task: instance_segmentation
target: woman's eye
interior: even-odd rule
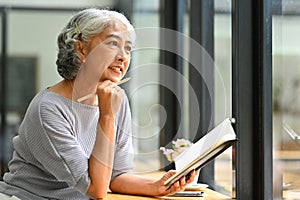
[[[116,41],[111,41],[110,40],[109,45],[115,46],[118,46],[118,42]]]
[[[117,41],[113,41],[112,44],[112,45],[117,46],[118,46],[118,42]]]
[[[126,45],[125,50],[130,52],[132,49],[132,47],[131,46],[127,46]]]

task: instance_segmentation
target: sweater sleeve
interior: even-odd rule
[[[31,124],[36,127],[31,132],[32,135],[26,139],[30,150],[36,159],[40,162],[47,172],[53,175],[59,181],[67,183],[71,187],[73,187],[85,195],[90,183],[90,179],[88,173],[88,157],[84,152],[74,135],[75,134],[74,125],[70,119],[66,115],[64,111],[59,109],[54,103],[49,105],[49,103],[41,103],[38,112],[38,119],[33,120]]]

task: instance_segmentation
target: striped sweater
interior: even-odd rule
[[[14,150],[13,157],[9,164],[9,172],[4,175],[4,182],[0,182],[0,192],[10,195],[14,195],[22,199],[34,200],[51,199],[62,199],[66,200],[87,199],[86,193],[90,183],[88,171],[88,160],[92,152],[95,141],[99,111],[98,107],[90,106],[76,102],[49,91],[46,89],[36,95],[29,106],[19,129],[19,134],[13,140]],[[133,167],[133,153],[131,133],[131,114],[127,97],[125,96],[116,118],[116,139],[112,179],[121,174],[131,172]]]

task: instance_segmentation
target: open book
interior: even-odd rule
[[[210,161],[219,155],[232,145],[237,141],[236,135],[232,127],[232,123],[234,122],[234,119],[231,120],[228,118],[221,123],[209,132],[189,148],[178,156],[175,161],[177,173],[165,181],[164,185],[170,185],[181,178],[183,176],[187,176],[192,170],[196,170],[201,168],[207,164]]]

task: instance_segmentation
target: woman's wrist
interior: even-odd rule
[[[115,120],[115,116],[112,114],[101,114],[100,112],[99,122],[102,121],[114,121]]]
[[[112,142],[114,142],[115,132],[115,119],[113,115],[101,115],[98,121],[99,125],[98,125],[100,129],[98,133],[98,134],[100,133],[104,135],[109,138]]]
[[[160,184],[159,185],[159,180],[155,179],[148,179],[146,182],[146,192],[145,190],[146,194],[144,195],[153,196],[160,196],[159,190]]]

